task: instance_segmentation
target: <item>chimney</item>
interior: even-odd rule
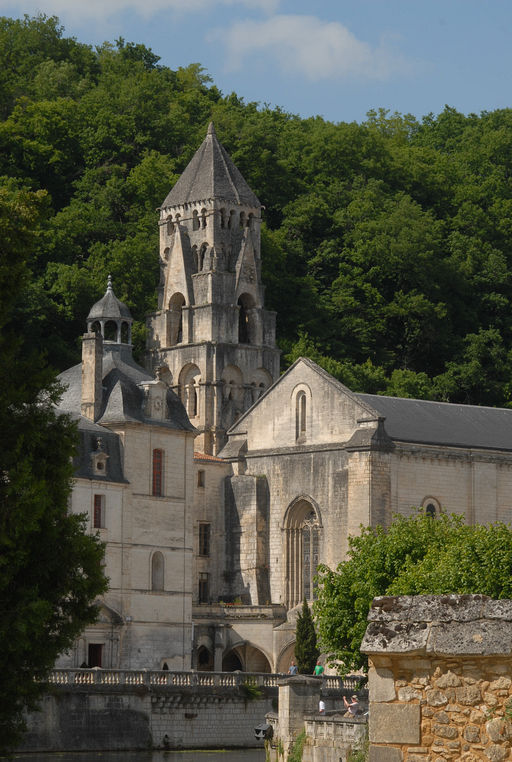
[[[81,415],[87,418],[94,422],[98,419],[101,409],[102,399],[102,374],[103,340],[100,333],[88,332],[83,335],[82,340],[82,381],[81,404]]]

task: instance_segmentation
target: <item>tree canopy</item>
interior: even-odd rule
[[[106,582],[102,569],[103,547],[96,537],[85,536],[82,518],[67,512],[71,488],[72,468],[71,460],[76,440],[76,425],[66,417],[57,415],[54,409],[60,390],[38,346],[29,341],[21,328],[27,316],[27,301],[30,288],[30,257],[38,218],[48,208],[45,191],[31,192],[5,177],[0,192],[0,413],[2,444],[0,451],[0,660],[0,750],[9,748],[16,741],[23,726],[22,710],[33,708],[42,692],[45,677],[58,655],[71,646],[74,639],[96,615],[95,597],[105,590]]]
[[[354,390],[489,405],[509,405],[512,401],[512,174],[512,109],[465,115],[447,106],[441,114],[417,118],[376,109],[363,123],[331,123],[319,117],[304,118],[220,92],[198,63],[174,70],[160,64],[158,55],[140,43],[119,40],[94,48],[66,36],[56,17],[26,17],[22,20],[0,19],[0,174],[47,193],[46,214],[37,221],[36,255],[30,301],[37,315],[29,326],[33,336],[48,347],[48,359],[59,371],[78,360],[78,341],[89,306],[102,295],[108,271],[114,276],[118,296],[127,303],[136,319],[136,348],[143,349],[145,313],[156,308],[158,232],[156,210],[204,138],[208,122],[213,119],[220,139],[265,207],[262,252],[267,307],[278,310],[278,338],[286,365],[302,354],[310,356]]]
[[[306,599],[304,598],[301,612],[298,615],[296,629],[296,639],[294,653],[297,663],[298,672],[301,674],[312,674],[319,656],[320,652],[317,646],[317,638],[314,624],[310,609]]]
[[[512,527],[504,524],[469,526],[465,524],[463,516],[441,514],[435,519],[421,511],[409,517],[397,515],[388,530],[380,526],[363,528],[360,536],[350,536],[348,558],[333,571],[323,565],[318,568],[318,598],[314,605],[314,614],[321,646],[330,660],[343,663],[343,672],[366,666],[366,657],[358,651],[366,628],[370,604],[374,597],[382,595],[457,594],[484,594],[496,599],[512,597]]]

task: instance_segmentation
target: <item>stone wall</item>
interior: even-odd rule
[[[302,675],[298,675],[279,680],[279,714],[269,713],[266,719],[272,728],[272,738],[267,744],[267,752],[270,762],[286,762],[300,733],[305,732],[302,762],[346,762],[351,751],[360,748],[364,743],[366,737],[367,723],[365,714],[355,717],[345,717],[343,695],[351,695],[356,690],[364,710],[366,703],[366,690],[361,690],[359,681],[350,678],[329,690],[328,680]],[[321,697],[326,707],[325,714],[319,714],[319,701]]]
[[[512,600],[494,601],[481,595],[446,595],[442,596],[422,596],[380,597],[373,601],[362,649],[369,657],[370,728],[370,762],[438,762],[449,760],[498,762],[512,759]]]
[[[277,676],[256,674],[129,671],[107,670],[60,670],[52,673],[48,694],[42,699],[40,711],[30,714],[27,719],[28,730],[18,751],[36,752],[146,749],[150,748],[195,749],[263,747],[263,742],[255,739],[254,730],[272,709],[277,697]],[[261,688],[261,697],[252,699],[246,695],[242,686],[248,681]]]

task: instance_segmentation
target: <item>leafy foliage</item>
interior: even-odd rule
[[[343,672],[366,665],[366,659],[359,649],[367,624],[367,617],[372,598],[382,595],[449,594],[483,594],[497,599],[512,597],[512,528],[501,523],[483,526],[467,526],[463,516],[441,514],[436,520],[421,511],[410,517],[396,515],[390,527],[363,528],[360,536],[349,538],[348,560],[340,563],[335,572],[324,566],[319,567],[318,599],[313,606],[322,648],[329,654],[329,660],[343,662]]]
[[[95,49],[66,36],[56,17],[26,17],[22,20],[0,19],[0,174],[21,181],[33,191],[47,190],[46,214],[38,220],[31,304],[38,314],[29,326],[35,339],[47,343],[49,362],[60,370],[78,360],[77,339],[89,306],[104,293],[106,273],[111,270],[117,291],[137,318],[138,351],[142,351],[144,314],[155,308],[158,277],[157,208],[204,138],[208,121],[214,119],[219,137],[266,208],[262,247],[267,306],[278,311],[278,339],[286,362],[307,353],[355,390],[490,405],[512,405],[512,175],[512,109],[464,115],[451,108],[419,120],[411,116],[372,110],[363,124],[329,123],[319,117],[306,119],[219,92],[199,63],[174,71],[160,64],[158,56],[142,44],[119,39]]]
[[[54,407],[59,395],[59,388],[38,347],[26,341],[20,329],[25,316],[25,301],[30,278],[29,257],[38,216],[45,213],[47,199],[44,191],[30,192],[6,179],[0,191],[0,338],[0,427],[3,445],[0,452],[0,681],[0,748],[5,749],[15,742],[23,726],[22,711],[35,706],[42,691],[45,676],[59,654],[71,646],[74,639],[97,614],[93,599],[105,589],[106,582],[102,569],[103,547],[96,538],[85,535],[82,519],[67,512],[72,476],[71,458],[76,440],[75,426],[67,417],[55,415]]]
[[[317,646],[317,640],[315,628],[310,609],[306,599],[304,599],[302,609],[298,616],[296,628],[295,656],[297,663],[298,672],[301,674],[312,674],[319,656],[320,652]]]

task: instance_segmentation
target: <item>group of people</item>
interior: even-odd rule
[[[350,702],[347,700],[346,696],[343,696],[343,700],[346,711],[344,715],[346,717],[355,717],[359,712],[359,702],[356,694],[352,695]],[[321,676],[324,672],[324,667],[318,660],[313,672],[313,676]],[[298,675],[298,667],[292,659],[288,672],[289,675]],[[318,710],[320,714],[325,714],[325,702],[320,698]]]

